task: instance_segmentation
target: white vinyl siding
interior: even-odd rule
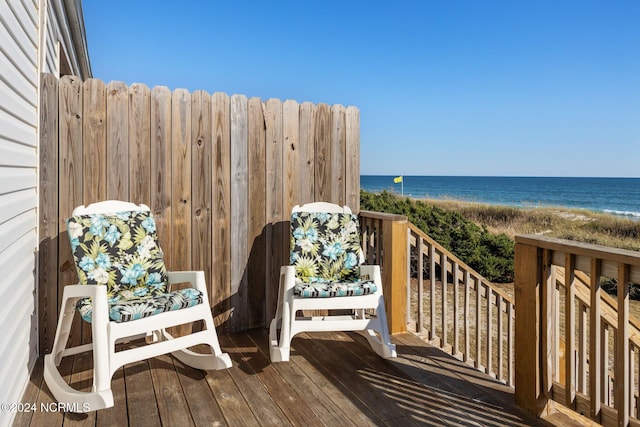
[[[38,9],[32,0],[9,0],[0,2],[0,305],[0,384],[0,402],[19,403],[37,355],[36,266],[37,230],[37,187],[38,63]],[[3,414],[0,418],[0,426],[5,427],[11,423],[13,414]]]

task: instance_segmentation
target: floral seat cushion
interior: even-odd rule
[[[196,289],[190,288],[185,288],[174,292],[136,297],[130,299],[118,298],[110,298],[108,303],[109,305],[109,316],[111,320],[118,322],[125,322],[151,316],[169,311],[182,309],[194,306],[203,302],[202,293]],[[90,298],[84,298],[79,301],[76,307],[85,321],[91,323],[93,312],[93,306]]]
[[[80,285],[106,285],[111,319],[117,321],[127,321],[176,309],[185,308],[202,302],[202,294],[194,289],[172,292],[168,292],[168,280],[162,252],[158,242],[155,222],[150,211],[126,211],[113,214],[90,214],[71,217],[67,221],[67,227]],[[85,320],[90,321],[92,309],[90,299],[86,298],[78,302],[77,307]]]
[[[294,289],[294,295],[301,298],[319,298],[368,295],[377,291],[377,287],[373,281],[369,280],[359,280],[354,282],[318,282],[314,283],[296,282]]]
[[[296,284],[294,290],[294,294],[299,297],[317,297],[365,295],[376,291],[376,285],[371,281],[361,279],[359,266],[360,242],[359,223],[356,215],[346,213],[294,212],[291,218],[291,244],[290,263],[294,266],[296,274]]]

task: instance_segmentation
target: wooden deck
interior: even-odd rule
[[[441,426],[519,426],[540,425],[538,420],[527,416],[514,405],[512,390],[426,343],[410,333],[394,335],[399,357],[390,361],[379,358],[368,346],[364,337],[358,333],[324,333],[302,334],[293,339],[290,363],[271,364],[268,356],[267,331],[261,329],[239,334],[220,336],[221,346],[231,355],[234,365],[230,370],[203,372],[186,367],[174,358],[166,356],[125,366],[115,374],[112,384],[115,400],[114,408],[86,414],[68,414],[40,411],[41,403],[54,402],[42,378],[42,363],[37,364],[22,402],[36,405],[36,412],[18,414],[13,426],[158,426],[256,426],[260,425],[343,426],[407,426],[418,425]],[[91,387],[91,356],[79,355],[63,362],[63,372],[69,373],[73,387]]]

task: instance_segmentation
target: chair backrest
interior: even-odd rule
[[[73,216],[67,220],[67,227],[80,284],[107,285],[109,298],[128,299],[165,292],[167,287],[167,275],[162,252],[157,238],[155,221],[148,207],[127,202],[110,200],[76,208],[73,212]]]
[[[293,207],[291,218],[291,242],[290,263],[295,267],[297,279],[306,282],[352,281],[359,279],[359,266],[361,262],[361,254],[359,224],[357,216],[346,206],[342,206],[320,202]]]

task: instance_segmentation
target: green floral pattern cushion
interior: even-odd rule
[[[295,267],[296,279],[294,294],[301,297],[320,297],[365,295],[376,291],[376,285],[370,281],[361,281],[359,265],[360,243],[359,223],[356,215],[343,213],[303,212],[294,212],[291,218],[291,244],[290,263]]]
[[[189,307],[202,302],[202,295],[198,290],[192,289],[169,293],[166,269],[156,233],[156,224],[150,211],[126,211],[111,215],[95,214],[75,216],[67,220],[67,227],[80,284],[106,286],[111,319],[119,322],[132,320],[171,310]],[[92,305],[89,297],[79,301],[77,307],[84,319],[91,322]]]
[[[377,286],[373,281],[367,280],[358,280],[360,281],[350,282],[311,283],[297,282],[294,287],[294,295],[303,298],[323,298],[332,297],[359,296],[371,294],[377,292]]]
[[[203,302],[203,296],[201,292],[192,288],[187,288],[170,293],[156,294],[151,296],[138,298],[115,300],[110,299],[109,304],[109,316],[111,320],[118,322],[124,322],[138,319],[169,311],[182,309],[194,306]],[[92,322],[93,307],[90,298],[84,298],[78,302],[77,308],[84,320],[90,323]]]

